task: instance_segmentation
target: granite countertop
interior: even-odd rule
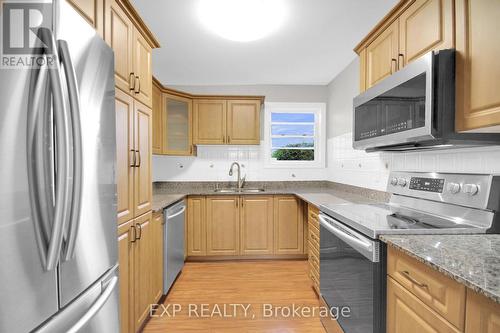
[[[477,292],[482,294],[500,304],[500,235],[383,235],[379,238],[389,245],[398,249],[470,288]]]
[[[254,193],[243,193],[239,195],[263,195],[290,194],[298,196],[299,198],[318,207],[323,204],[328,203],[338,204],[351,202],[360,203],[387,201],[389,197],[380,192],[338,184],[336,185],[328,184],[326,185],[318,182],[318,186],[301,185],[301,182],[294,182],[293,186],[281,186],[262,184],[249,184],[247,188],[255,188],[264,187],[266,192]],[[214,186],[205,184],[195,183],[191,185],[187,183],[180,183],[180,187],[171,185],[156,189],[153,194],[152,210],[155,212],[159,211],[184,198],[189,195],[237,195],[239,193],[222,193],[214,191]]]

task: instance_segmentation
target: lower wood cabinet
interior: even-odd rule
[[[120,320],[122,333],[134,333],[140,330],[145,321],[149,317],[150,305],[156,303],[162,295],[163,275],[163,234],[162,215],[158,214],[153,218],[153,213],[149,212],[119,226],[118,231],[120,295]]]
[[[301,201],[293,195],[274,196],[274,254],[303,254],[303,218],[301,210]]]
[[[207,210],[206,208],[207,242],[207,255],[239,255],[240,243],[239,208],[239,196],[209,196],[206,200]]]
[[[320,251],[319,236],[319,210],[315,205],[308,204],[307,210],[308,232],[308,255],[310,276],[313,283],[313,288],[319,295],[320,291],[319,283],[320,279],[320,266],[319,255]]]
[[[213,196],[192,196],[188,198],[186,239],[188,256],[230,256],[283,255],[304,255],[304,229],[302,206],[301,201],[292,195],[282,195],[278,196],[268,195],[215,195]]]
[[[500,304],[496,303],[477,293],[471,290],[467,290],[467,297],[466,325],[465,332],[468,333],[495,333],[500,332]]]
[[[255,196],[242,196],[240,200],[241,204],[240,213],[241,238],[240,251],[241,255],[269,255],[273,254],[273,196]]]

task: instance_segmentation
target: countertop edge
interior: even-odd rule
[[[500,304],[500,295],[497,295],[486,290],[480,286],[447,269],[442,266],[428,260],[406,248],[397,244],[392,242],[391,240],[384,237],[384,235],[380,235],[379,239],[388,245],[402,252],[433,269],[458,282],[470,289],[476,292],[481,294],[491,300],[499,304]]]

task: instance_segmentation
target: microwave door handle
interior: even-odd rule
[[[68,217],[69,206],[72,184],[68,182],[72,162],[69,144],[70,129],[63,97],[62,87],[57,49],[54,36],[50,30],[46,28],[37,28],[37,37],[48,46],[48,50],[55,58],[54,64],[48,69],[50,85],[53,98],[53,115],[55,122],[56,134],[56,148],[57,154],[55,157],[57,168],[55,179],[55,193],[54,212],[51,235],[48,247],[45,266],[46,271],[50,271],[54,269],[59,259],[63,238],[65,223]]]
[[[81,204],[83,165],[83,155],[80,110],[79,95],[75,70],[71,58],[67,42],[64,40],[58,40],[58,46],[60,57],[65,73],[67,87],[68,91],[69,103],[71,110],[70,114],[73,137],[73,189],[71,207],[70,224],[68,228],[68,237],[65,249],[64,260],[67,261],[73,257],[78,233]]]

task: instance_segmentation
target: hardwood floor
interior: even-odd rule
[[[144,329],[145,333],[173,332],[178,333],[190,332],[219,333],[243,332],[252,333],[325,333],[319,318],[318,310],[319,302],[311,286],[311,281],[308,276],[308,261],[273,261],[208,262],[204,263],[187,263],[165,302],[156,312],[156,317],[152,317]],[[292,315],[294,303],[296,307],[302,307],[296,315]],[[307,306],[311,313],[304,312]],[[174,314],[175,305],[178,312]],[[315,307],[315,315],[311,314]]]

